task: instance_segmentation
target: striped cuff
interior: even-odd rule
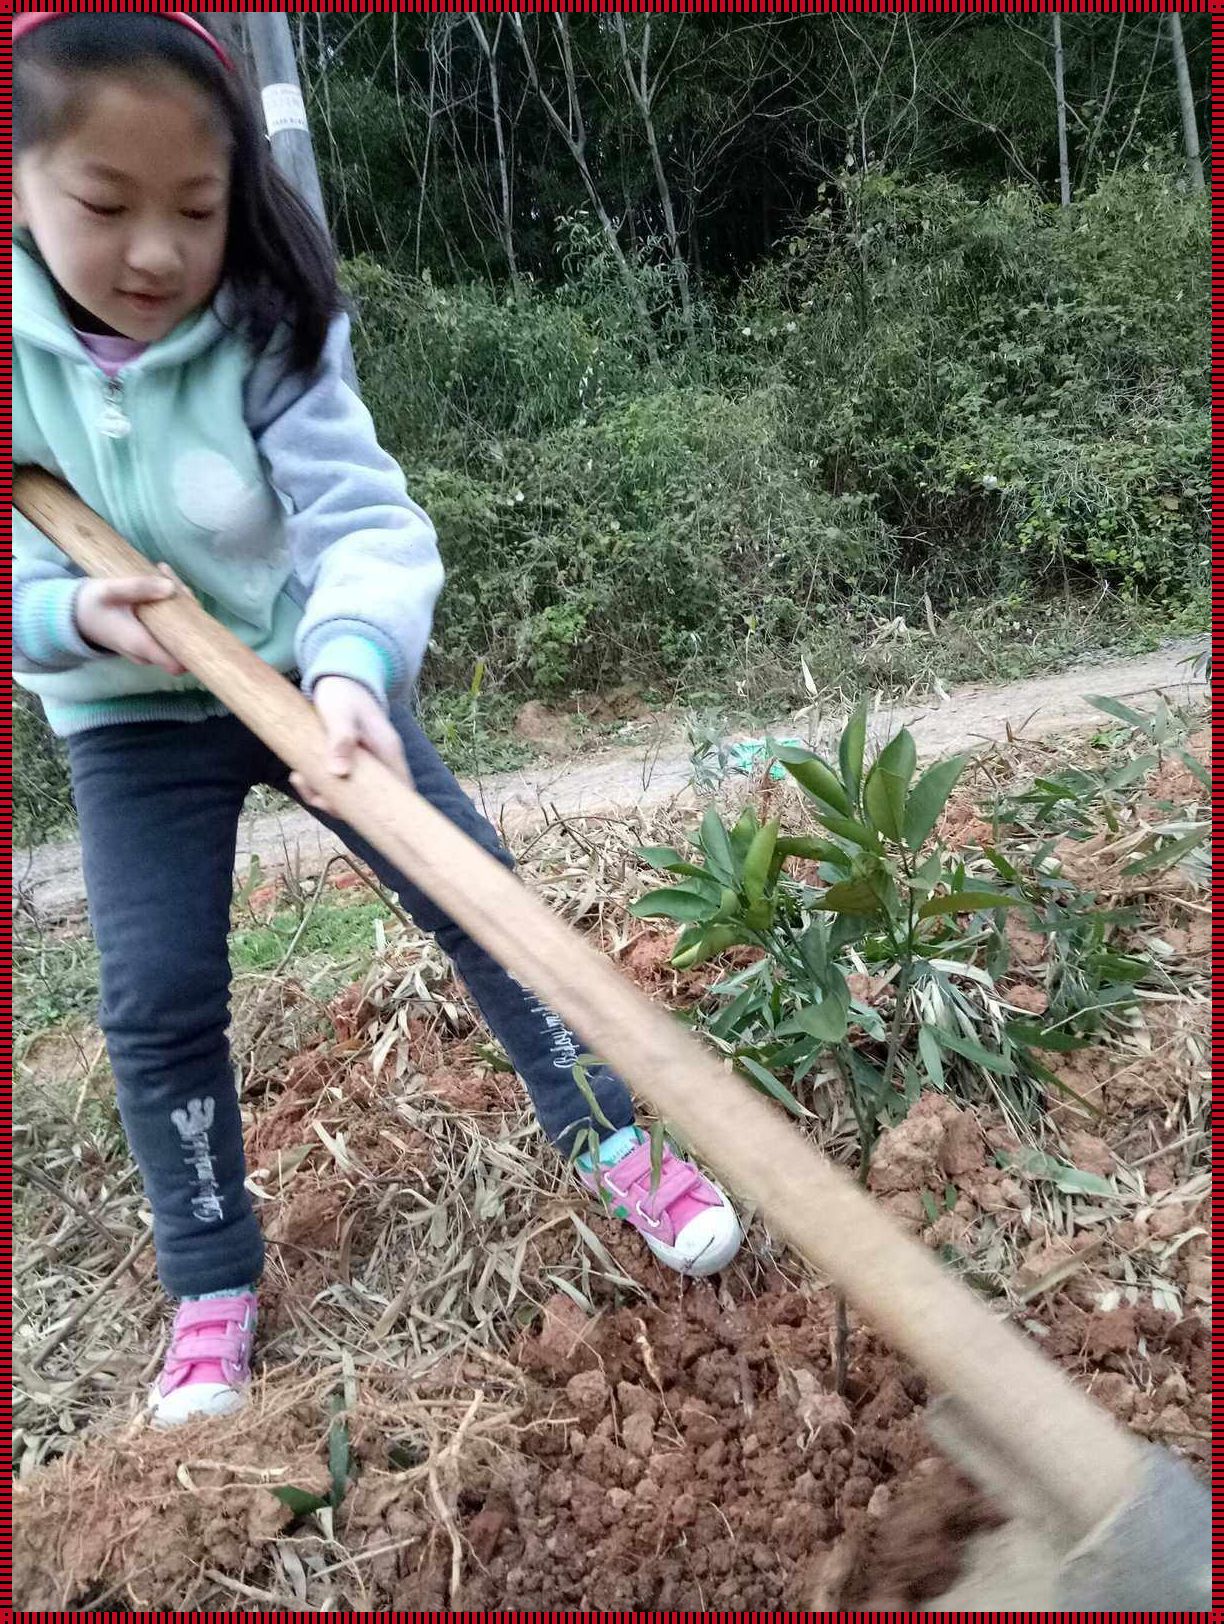
[[[81,579],[57,577],[30,582],[16,596],[13,633],[16,646],[32,663],[53,669],[69,667],[84,662],[108,657],[110,651],[97,648],[83,640],[77,628],[75,618],[76,595],[83,583]]]
[[[331,638],[321,644],[302,677],[302,689],[309,697],[322,677],[341,676],[357,682],[368,688],[383,706],[387,707],[387,692],[393,676],[392,662],[381,646],[372,640],[356,634],[344,633]]]

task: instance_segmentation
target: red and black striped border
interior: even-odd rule
[[[224,7],[229,10],[346,13],[502,11],[592,13],[772,13],[794,16],[842,13],[974,14],[1167,12],[1209,14],[1212,19],[1212,154],[1224,135],[1224,26],[1224,0],[1027,0],[801,0],[623,0],[577,0],[561,5],[532,0],[488,0],[473,5],[459,0],[353,3],[323,0],[312,6],[253,4]],[[1218,449],[1224,414],[1224,189],[1215,189],[1212,201],[1213,636],[1224,621],[1224,465]],[[12,1249],[11,942],[1,948],[9,996],[0,1015],[5,1065],[0,1085],[0,1251],[11,1287]],[[12,1612],[11,1526],[11,1435],[8,1425],[0,1430],[0,1624],[16,1617],[57,1620],[80,1615],[63,1612]],[[0,716],[0,818],[3,824],[3,875],[12,898],[12,709]],[[649,1617],[665,1624],[688,1624],[701,1618],[744,1624],[811,1619],[814,1614],[741,1612],[704,1613],[672,1611],[652,1614],[608,1613],[597,1615],[613,1624]],[[7,27],[0,36],[0,98],[3,115],[2,164],[6,207],[11,209],[11,39]],[[1,410],[10,451],[0,471],[0,480],[11,505],[11,351],[5,344],[0,361],[5,376]],[[94,1612],[96,1618],[142,1624],[147,1620],[174,1618],[219,1624],[233,1613]],[[130,0],[126,3],[58,5],[53,9],[113,12],[153,12],[176,9],[171,5]],[[1126,1624],[1154,1616],[1185,1624],[1203,1614],[1112,1612],[1069,1615],[1085,1620],[1110,1619]],[[0,1306],[3,1376],[11,1377],[11,1293],[6,1289]],[[11,662],[11,561],[7,554],[0,589],[4,610],[1,634]],[[589,1620],[588,1613],[476,1614],[490,1620],[536,1618],[563,1624]],[[438,1612],[395,1612],[382,1616],[428,1624],[457,1615]],[[942,1614],[947,1619],[1040,1618],[1041,1613]],[[1213,1528],[1213,1567],[1224,1554],[1224,1530],[1217,1505]],[[1218,1011],[1212,1014],[1212,1057],[1217,1066],[1224,1057]],[[2,284],[6,330],[11,330],[11,287],[8,275]],[[1213,919],[1213,948],[1218,963],[1224,946],[1224,926]],[[903,1613],[862,1615],[846,1613],[836,1616],[918,1620],[923,1615]],[[1218,1482],[1224,1451],[1213,1436],[1213,1474]],[[316,1614],[277,1612],[258,1615],[273,1620],[306,1619]],[[1213,743],[1217,759],[1224,723],[1213,717]],[[35,8],[0,0],[3,14]],[[1216,824],[1215,855],[1224,857],[1224,837]],[[1221,1265],[1216,1258],[1213,1295],[1219,1295]],[[1216,790],[1214,810],[1218,817],[1224,797]],[[1211,1617],[1224,1623],[1224,1609],[1215,1608]],[[1219,1386],[1218,1355],[1213,1353],[1213,1369]]]

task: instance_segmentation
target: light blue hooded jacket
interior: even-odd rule
[[[34,464],[62,478],[152,563],[165,562],[191,587],[206,609],[279,671],[299,670],[307,694],[324,674],[346,675],[364,683],[385,703],[391,692],[416,682],[444,574],[431,522],[408,496],[400,468],[378,445],[369,413],[341,376],[349,319],[337,316],[314,375],[289,372],[281,338],[257,357],[225,318],[225,293],[109,379],[85,351],[32,244],[20,234],[13,239],[13,465]],[[61,735],[123,721],[195,719],[225,709],[190,676],[176,677],[98,650],[81,640],[73,614],[82,574],[40,531],[13,511],[13,669],[18,683],[40,696],[52,728]]]

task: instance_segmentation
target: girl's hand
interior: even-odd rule
[[[78,589],[73,610],[76,626],[82,638],[96,647],[118,654],[139,665],[159,667],[173,676],[184,675],[186,669],[143,625],[134,612],[137,605],[166,600],[176,595],[180,587],[168,572],[107,580],[87,579]]]
[[[314,688],[313,701],[327,734],[328,744],[327,768],[336,777],[345,779],[350,773],[359,748],[364,748],[389,768],[405,783],[412,784],[400,738],[376,698],[363,684],[342,676],[328,676],[320,679]],[[301,773],[292,773],[290,782],[306,804],[317,810],[339,815],[328,800],[325,785],[308,781]]]

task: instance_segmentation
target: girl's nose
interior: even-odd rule
[[[149,228],[133,233],[128,242],[126,257],[128,268],[150,278],[164,278],[177,272],[180,262],[179,249],[172,233],[162,228]]]

